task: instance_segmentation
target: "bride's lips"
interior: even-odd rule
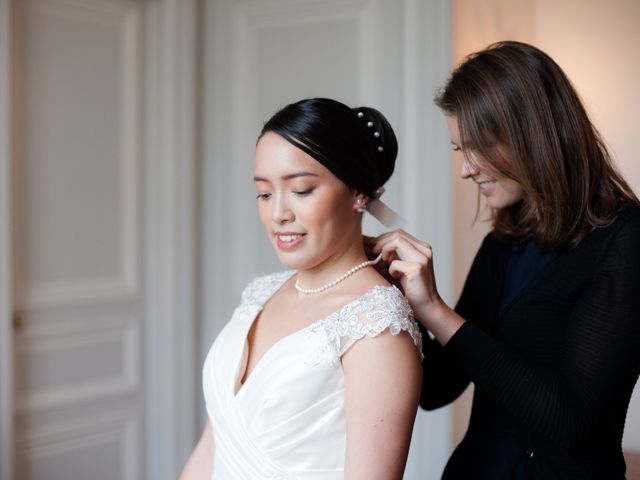
[[[289,250],[294,248],[297,246],[303,241],[306,234],[304,234],[293,232],[276,232],[275,234],[277,247],[284,250]]]

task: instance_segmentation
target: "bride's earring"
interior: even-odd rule
[[[357,207],[356,210],[358,213],[362,213],[365,211],[365,207],[364,202],[362,198],[358,198],[356,199],[356,203]]]

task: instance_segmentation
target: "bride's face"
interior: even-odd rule
[[[289,268],[300,270],[311,269],[341,254],[355,241],[360,239],[360,215],[355,211],[358,206],[354,192],[320,163],[275,133],[269,132],[262,137],[257,145],[254,168],[254,178],[257,194],[259,217],[281,262]]]

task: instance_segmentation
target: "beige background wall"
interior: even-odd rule
[[[532,43],[549,53],[563,68],[578,89],[595,123],[605,138],[618,166],[637,194],[640,194],[640,163],[637,140],[640,133],[638,114],[640,110],[640,52],[640,2],[633,0],[615,0],[607,2],[593,0],[455,0],[453,11],[453,63],[458,64],[466,54],[482,48],[495,41],[509,39]],[[460,158],[454,158],[455,178],[454,182],[455,210],[454,236],[455,240],[454,291],[459,293],[474,255],[483,237],[488,230],[488,224],[481,222],[473,223],[476,208],[477,190],[471,182],[465,182],[458,178]],[[640,450],[640,390],[637,386],[627,421],[624,443],[625,449]],[[454,440],[456,445],[466,430],[471,394],[468,390],[454,406]]]

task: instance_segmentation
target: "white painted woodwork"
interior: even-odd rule
[[[263,122],[281,106],[304,97],[327,95],[353,106],[367,105],[379,108],[389,119],[398,134],[400,150],[397,168],[383,198],[408,220],[407,229],[432,243],[438,254],[436,267],[443,294],[451,301],[451,201],[450,172],[448,137],[442,116],[432,102],[433,93],[445,80],[450,70],[449,7],[445,0],[406,0],[394,2],[375,0],[213,0],[206,3],[204,50],[203,184],[203,318],[199,366],[217,333],[228,320],[247,281],[259,274],[282,269],[256,217],[252,172],[255,141]],[[450,412],[446,409],[419,415],[405,479],[438,479],[450,451]],[[366,221],[366,230],[373,233],[381,231],[374,222]]]
[[[194,367],[197,232],[198,78],[198,17],[203,4],[197,0],[0,0],[0,227],[0,369],[0,479],[176,479],[195,436],[194,400],[199,369]],[[14,334],[11,325],[14,310],[22,314],[26,325]]]
[[[16,476],[18,480],[122,479],[131,480],[143,478],[144,453],[142,412],[144,397],[142,365],[145,290],[141,250],[143,237],[142,138],[142,76],[141,63],[144,2],[120,0],[30,0],[13,3],[12,39],[13,161],[13,235],[14,255],[13,284],[15,310],[23,316],[25,324],[14,336],[14,377],[13,381],[15,432],[14,441]]]
[[[11,94],[11,0],[0,0],[0,266],[0,327],[0,479],[13,479],[13,400],[12,379],[13,363],[12,320],[13,314],[12,269],[11,220],[12,216],[11,187],[11,161],[12,149],[11,126],[12,109]]]
[[[199,227],[198,193],[199,117],[199,17],[203,4],[198,0],[147,1],[146,8],[146,50],[145,69],[148,73],[145,82],[145,167],[146,213],[144,221],[148,229],[145,245],[147,262],[145,269],[148,295],[146,305],[148,327],[145,331],[146,399],[145,406],[146,478],[150,480],[171,480],[176,479],[195,443],[196,431],[196,399],[201,396],[200,365],[196,365],[196,300],[199,290],[196,274],[200,260],[197,232]]]

